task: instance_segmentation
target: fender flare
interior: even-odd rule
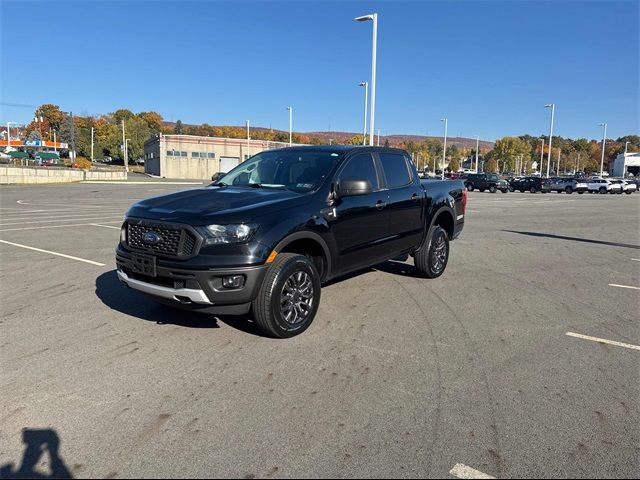
[[[435,223],[436,220],[441,214],[446,212],[451,218],[453,227],[455,231],[456,219],[453,209],[448,205],[444,205],[439,207],[432,216],[430,223],[428,227],[425,232],[424,237],[426,239],[429,232]],[[453,235],[453,232],[450,233]]]
[[[273,250],[279,253],[286,245],[296,240],[307,239],[315,241],[320,244],[327,263],[326,271],[324,277],[326,278],[330,278],[332,269],[332,258],[330,250],[325,240],[317,232],[306,230],[304,231],[299,231],[288,235],[277,243]]]

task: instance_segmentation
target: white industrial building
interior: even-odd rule
[[[145,173],[165,178],[188,179],[210,179],[213,174],[219,172],[227,172],[251,156],[264,150],[287,147],[288,143],[230,138],[209,137],[189,135],[167,135],[157,134],[145,142],[144,147]]]
[[[613,177],[623,177],[629,174],[637,177],[640,173],[640,152],[635,152],[626,154],[622,153],[617,156],[614,161],[610,172]]]

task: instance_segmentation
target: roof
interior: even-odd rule
[[[58,153],[54,152],[48,152],[42,151],[44,152],[38,152],[34,155],[42,159],[59,159],[60,157]]]
[[[18,151],[12,151],[7,154],[13,158],[28,158],[29,156],[30,155],[26,152]]]
[[[339,152],[343,153],[361,149],[369,151],[394,151],[403,152],[403,150],[397,148],[378,146],[349,145],[348,145],[312,145],[308,146],[294,146],[282,148],[277,150],[291,151],[289,150],[304,151],[320,151]]]

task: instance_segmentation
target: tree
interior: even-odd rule
[[[183,134],[183,125],[181,121],[182,120],[177,120],[177,121],[174,128],[174,133],[177,134]]]
[[[492,151],[492,157],[496,160],[505,162],[506,170],[513,170],[516,164],[516,160],[521,156],[527,161],[531,161],[531,146],[528,142],[517,137],[505,137],[496,141],[494,148]]]
[[[457,172],[460,168],[460,165],[458,160],[454,158],[454,159],[451,160],[449,164],[449,171],[453,172]]]
[[[355,135],[346,141],[346,144],[349,145],[362,145],[363,143],[363,135]]]
[[[62,123],[67,115],[60,110],[59,106],[52,104],[43,104],[35,110],[35,115],[39,117],[42,116],[45,121],[55,130],[59,130]]]
[[[488,162],[485,167],[485,172],[492,173],[498,173],[498,165],[496,160],[492,158]]]
[[[163,119],[161,115],[156,112],[151,111],[149,112],[140,112],[137,116],[146,123],[149,129],[154,133],[160,132],[163,125]],[[205,124],[204,123],[203,128]]]
[[[40,133],[37,129],[33,129],[28,135],[28,140],[33,141],[38,141],[42,139],[42,137]]]
[[[114,120],[117,124],[121,124],[122,121],[130,119],[135,116],[133,112],[127,109],[119,109],[112,113]]]

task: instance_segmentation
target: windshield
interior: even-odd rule
[[[306,193],[317,189],[340,157],[339,153],[327,151],[299,150],[283,150],[264,151],[250,158],[219,179],[218,183],[226,185],[268,188],[282,188],[301,193]]]

